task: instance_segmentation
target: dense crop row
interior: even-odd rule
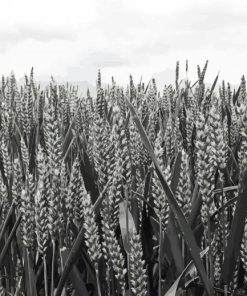
[[[171,84],[164,87],[163,94],[158,93],[154,79],[146,85],[141,82],[135,85],[131,77],[127,89],[120,88],[114,80],[106,90],[102,88],[100,71],[97,80],[97,98],[91,98],[89,91],[86,98],[81,98],[75,87],[57,84],[53,78],[46,89],[41,90],[33,78],[33,70],[22,86],[18,86],[14,75],[3,77],[0,91],[0,211],[0,295],[69,295],[131,295],[135,296],[154,295],[164,296],[175,295],[247,295],[247,226],[246,222],[247,174],[247,106],[246,84],[243,76],[239,89],[232,90],[230,84],[217,85],[217,76],[210,90],[205,88],[204,79],[207,63],[202,70],[198,66],[198,80],[193,84],[186,78],[182,85],[179,76],[179,64],[177,63],[174,88]]]

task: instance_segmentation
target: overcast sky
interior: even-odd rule
[[[56,1],[50,0],[1,1],[0,12],[0,74],[9,74],[12,69],[19,78],[29,71],[34,65],[35,77],[44,80],[48,80],[51,74],[58,80],[86,80],[95,84],[98,68],[102,69],[103,81],[109,82],[112,74],[119,84],[125,84],[131,72],[137,81],[143,74],[143,79],[147,80],[154,74],[170,68],[174,70],[177,59],[181,64],[181,68],[185,69],[185,60],[189,59],[189,71],[191,79],[195,77],[197,64],[203,66],[205,60],[209,58],[209,64],[207,81],[211,82],[220,70],[220,78],[238,84],[242,75],[247,73],[247,1],[241,0],[228,1],[172,0],[167,1],[161,0],[110,0],[62,0]]]

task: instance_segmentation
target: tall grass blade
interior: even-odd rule
[[[181,281],[183,277],[187,276],[188,274],[192,272],[192,271],[195,266],[193,262],[194,261],[190,261],[190,262],[185,268],[180,275],[169,289],[166,293],[165,296],[176,296],[177,294],[177,290]],[[200,253],[200,256],[201,258],[208,252],[209,248],[208,246],[207,248]]]
[[[222,280],[225,285],[229,284],[232,278],[237,258],[239,256],[241,244],[242,239],[244,230],[245,222],[247,207],[247,169],[243,175],[242,181],[240,186],[239,193],[237,200],[236,207],[231,228],[229,236],[227,240],[227,246],[225,250],[223,266],[222,267]]]
[[[143,142],[149,154],[153,161],[156,168],[156,171],[167,197],[170,207],[173,212],[175,217],[177,220],[182,234],[187,244],[192,257],[199,274],[204,285],[208,295],[212,295],[213,293],[212,285],[208,279],[206,273],[203,263],[199,255],[199,249],[192,231],[185,218],[175,198],[173,193],[167,183],[158,163],[157,159],[155,155],[152,147],[150,143],[138,117],[131,103],[126,99],[128,105],[132,114],[133,120],[135,121]]]

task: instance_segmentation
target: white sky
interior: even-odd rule
[[[176,60],[181,62],[181,67],[185,68],[185,59],[189,60],[190,78],[195,78],[197,63],[202,67],[206,59],[209,59],[207,81],[211,82],[220,70],[220,78],[238,84],[242,75],[247,73],[247,1],[243,0],[226,1],[216,0],[211,1],[189,0],[151,0],[110,0],[57,0],[10,0],[1,2],[0,9],[0,74],[9,74],[12,69],[18,78],[29,72],[33,65],[37,79],[48,80],[52,74],[56,79],[80,81],[86,80],[94,84],[97,77],[97,69],[101,68],[104,82],[109,82],[112,74],[119,84],[125,84],[131,73],[137,81],[142,74],[144,80],[148,80],[153,73],[158,73],[168,68],[175,69]]]

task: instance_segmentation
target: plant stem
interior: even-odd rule
[[[100,282],[99,277],[98,264],[97,263],[95,264],[96,278],[97,284],[98,296],[101,296]]]
[[[30,252],[26,249],[27,260],[28,268],[29,285],[30,293],[32,293],[32,288],[31,275],[31,271],[30,256]]]
[[[158,256],[159,264],[159,276],[158,291],[158,295],[161,296],[162,291],[161,286],[161,279],[162,281],[161,274],[161,257],[162,241],[162,221],[160,216],[159,221],[159,258]]]
[[[127,253],[127,263],[128,277],[129,293],[130,296],[132,295],[131,291],[130,268],[129,264],[130,248],[130,244],[129,227],[129,220],[128,211],[129,197],[128,192],[126,187],[124,188],[125,190],[126,201],[125,203],[126,223],[127,240],[128,249],[129,249]]]
[[[209,264],[210,278],[212,285],[213,287],[214,285],[214,268],[213,264],[212,249],[211,243],[212,241],[211,230],[210,217],[208,214],[208,240],[209,252],[208,250],[209,258]]]
[[[44,270],[44,276],[45,290],[45,296],[48,296],[48,287],[47,274],[47,270],[46,259],[46,255],[43,256]]]
[[[225,214],[225,210],[223,210],[222,213],[219,213],[219,218],[222,228],[223,244],[223,251],[225,254],[226,244],[226,225],[225,221],[226,219]],[[224,191],[223,184],[224,186],[222,179],[220,182],[220,187],[221,201],[221,205],[219,206],[223,207],[225,204]]]
[[[226,285],[224,285],[224,296],[228,296],[228,286]]]
[[[51,278],[51,296],[55,295],[54,294],[54,277],[55,261],[55,241],[53,238],[52,243],[52,263]]]
[[[132,295],[131,290],[131,283],[130,270],[130,266],[129,261],[130,263],[129,257],[130,255],[128,251],[127,256],[127,266],[128,280],[129,291],[128,295],[132,296],[130,295]]]
[[[107,286],[108,292],[108,296],[112,295],[111,294],[111,290],[110,277],[110,270],[109,261],[106,263],[107,267],[106,273],[107,279],[107,284],[108,288]]]
[[[208,252],[205,256],[206,262],[206,271],[208,278],[209,276],[209,259]],[[206,231],[204,231],[205,245],[204,247],[207,248],[208,246],[207,240],[207,236]]]

